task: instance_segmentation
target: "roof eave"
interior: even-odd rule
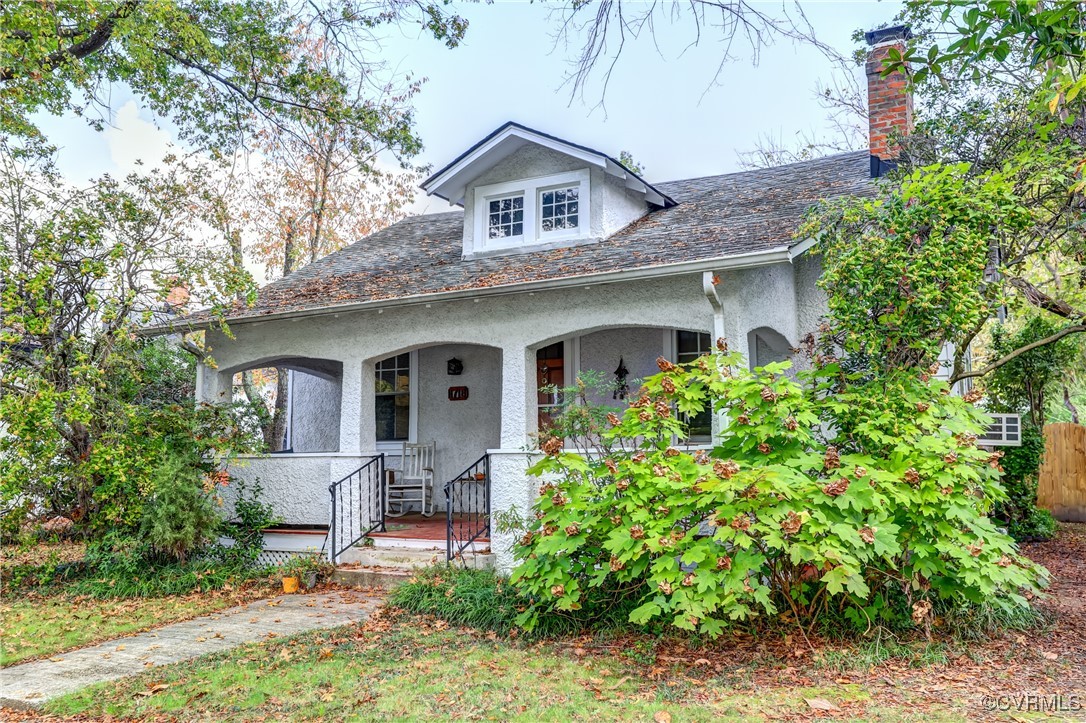
[[[706,271],[733,270],[791,262],[794,255],[786,245],[767,250],[701,260],[636,268],[498,285],[419,294],[394,298],[324,306],[253,316],[225,317],[226,324],[237,324],[392,308],[484,297],[492,297],[582,286],[587,286],[698,273]],[[205,330],[214,326],[212,319],[188,324],[182,319],[168,327],[147,327],[136,332],[140,336],[159,336],[173,333]]]

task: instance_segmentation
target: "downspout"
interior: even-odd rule
[[[703,292],[711,305],[713,312],[713,342],[725,336],[723,310],[723,305],[721,300],[717,291],[717,285],[719,282],[719,278],[715,272],[706,270],[703,274]]]

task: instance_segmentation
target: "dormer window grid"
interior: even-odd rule
[[[475,253],[526,250],[578,243],[588,239],[590,227],[590,171],[586,169],[521,180],[474,187],[475,234],[472,246]]]
[[[488,239],[499,239],[523,236],[524,218],[524,194],[518,194],[488,201]]]
[[[557,231],[577,230],[579,223],[579,185],[545,190],[540,193],[541,221],[541,233],[545,234]]]

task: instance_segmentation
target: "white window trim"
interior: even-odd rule
[[[570,242],[589,238],[591,222],[590,185],[590,172],[587,168],[576,171],[474,187],[474,222],[473,253],[513,249],[525,249],[555,245],[566,245]],[[567,230],[543,233],[541,229],[541,192],[546,189],[578,186],[578,228],[574,231]],[[488,238],[488,205],[490,201],[522,194],[524,197],[524,234],[516,236],[493,239]]]
[[[538,226],[536,230],[537,238],[544,242],[574,239],[584,236],[584,218],[581,214],[582,208],[580,198],[587,191],[588,185],[587,180],[583,182],[577,181],[539,186],[535,189],[535,206],[539,211],[537,221]],[[542,198],[544,192],[558,190],[566,190],[574,187],[578,188],[578,226],[574,229],[567,229],[547,231],[542,230],[543,219],[542,214],[543,203]]]
[[[716,421],[720,415],[712,413],[713,421],[709,440],[698,440],[694,441],[681,439],[677,436],[673,436],[673,445],[691,449],[711,448],[715,442],[717,434],[718,422]],[[663,357],[674,363],[678,363],[678,343],[677,339],[678,329],[665,329],[663,333]],[[710,338],[710,352],[711,350],[711,334],[707,334]],[[695,332],[701,334],[706,334],[706,332]]]
[[[404,443],[416,443],[418,439],[418,399],[419,375],[418,350],[409,352],[409,428],[408,440],[396,440],[376,441],[376,451],[385,453],[402,452]],[[375,415],[376,411],[375,406],[369,410],[370,415]]]

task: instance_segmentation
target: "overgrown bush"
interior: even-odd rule
[[[545,457],[530,470],[543,479],[531,527],[515,550],[518,563],[511,580],[532,602],[517,620],[530,629],[553,610],[592,616],[601,606],[616,607],[632,602],[631,623],[663,621],[685,629],[718,636],[731,622],[784,612],[805,625],[815,625],[830,608],[862,629],[881,619],[897,617],[929,630],[934,602],[989,605],[1007,609],[1025,608],[1044,580],[1045,571],[1018,554],[1014,541],[999,531],[988,516],[993,503],[1005,498],[998,481],[999,457],[975,447],[985,416],[926,375],[901,370],[868,380],[846,373],[835,360],[824,361],[816,371],[798,373],[800,385],[783,375],[787,362],[748,371],[741,356],[727,353],[721,340],[722,352],[682,367],[660,359],[661,373],[646,380],[637,400],[600,430],[600,454],[567,453],[557,437],[543,442]],[[709,404],[728,421],[712,452],[682,450],[683,416],[700,413]]]
[[[152,551],[169,559],[183,562],[191,553],[201,551],[210,541],[219,524],[219,516],[208,491],[204,489],[202,472],[189,458],[174,455],[165,459],[155,471],[152,479],[153,493],[145,505],[139,535],[149,546]]]
[[[1002,463],[1003,472],[1002,482],[1007,494],[1006,498],[998,504],[994,515],[1006,524],[1009,534],[1019,542],[1038,541],[1050,539],[1056,534],[1057,526],[1055,519],[1049,511],[1037,506],[1037,489],[1039,469],[1042,463],[1045,444],[1043,432],[1031,425],[1024,425],[1022,432],[1021,447],[1006,447]]]
[[[265,570],[253,566],[236,564],[213,554],[194,556],[183,561],[173,560],[163,561],[146,540],[117,533],[109,533],[90,543],[81,568],[70,570],[66,576],[54,581],[64,586],[66,592],[102,598],[123,597],[153,597],[212,591],[264,576]]]

